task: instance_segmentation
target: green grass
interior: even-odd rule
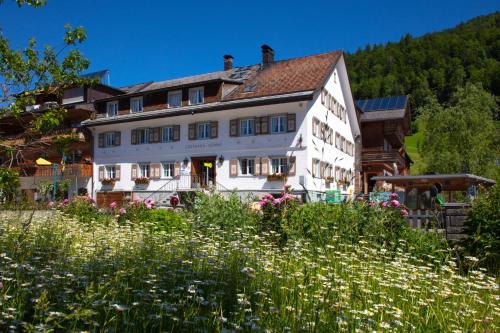
[[[151,228],[145,225],[82,223],[68,217],[61,216],[50,220],[36,220],[26,232],[20,220],[2,221],[0,227],[0,331],[27,331],[172,332],[335,332],[339,331],[418,332],[498,331],[500,324],[500,295],[496,279],[479,270],[460,275],[453,262],[427,261],[419,260],[400,250],[393,251],[369,245],[362,240],[354,244],[346,244],[335,238],[325,247],[313,247],[305,241],[294,241],[281,248],[265,240],[266,234],[258,235],[240,229],[229,234],[218,227],[180,231],[169,234],[151,232]]]
[[[416,120],[418,124],[418,132],[417,132],[410,136],[405,137],[405,144],[406,150],[412,160],[413,160],[413,164],[410,169],[410,174],[415,175],[421,174],[424,172],[425,166],[422,158],[419,152],[418,148],[424,137],[424,133],[425,129],[423,127],[422,121]]]

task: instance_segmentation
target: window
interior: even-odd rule
[[[169,126],[171,127],[164,127],[162,128],[161,137],[161,141],[164,142],[169,142],[173,141],[173,127]]]
[[[180,90],[176,91],[172,91],[168,92],[168,107],[171,108],[181,107],[182,105],[182,91]]]
[[[326,164],[325,167],[325,172],[324,176],[327,178],[331,177],[333,176],[332,165],[330,164]]]
[[[252,175],[254,174],[255,166],[255,160],[253,159],[244,158],[240,160],[241,174],[244,175]]]
[[[149,142],[149,129],[147,128],[143,128],[141,129],[137,129],[137,140],[138,144],[145,144]]]
[[[80,163],[82,158],[82,152],[83,151],[74,149],[70,151],[68,155],[65,155],[66,161],[66,163]]]
[[[150,164],[148,163],[139,163],[139,177],[148,178],[150,174]]]
[[[198,135],[197,136],[198,139],[206,139],[210,138],[210,123],[208,122],[204,123],[198,123],[197,128],[198,126],[197,131]]]
[[[111,179],[115,179],[116,177],[116,170],[114,165],[108,165],[110,166],[105,166],[105,178]]]
[[[321,134],[320,136],[321,129],[320,123],[321,124],[319,120],[315,118],[313,118],[313,136],[320,138]]]
[[[193,88],[189,89],[189,105],[191,105],[202,104],[204,101],[204,88],[202,87],[195,87],[197,88]]]
[[[287,158],[272,158],[271,161],[271,170],[273,174],[279,174],[286,173],[287,171]]]
[[[279,116],[275,116],[271,117],[271,133],[275,134],[278,133],[282,133],[286,132],[287,124],[287,118],[284,114]]]
[[[105,133],[105,147],[109,147],[114,146],[116,145],[116,141],[115,132],[107,132],[109,133]]]
[[[107,102],[107,117],[113,117],[118,115],[118,101]]]
[[[321,176],[321,164],[319,160],[315,159],[313,159],[313,177],[318,178],[322,177]]]
[[[133,113],[142,112],[143,110],[143,100],[142,96],[140,97],[131,98],[130,102],[131,104],[131,112]]]
[[[172,162],[162,162],[162,177],[165,178],[172,178],[174,175],[174,163]]]
[[[255,119],[242,119],[244,120],[240,120],[240,135],[243,136],[247,136],[254,135],[255,133]]]

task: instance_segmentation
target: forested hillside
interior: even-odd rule
[[[434,94],[440,103],[446,103],[458,86],[463,86],[465,82],[469,81],[476,84],[480,83],[484,89],[497,96],[500,96],[500,11],[492,14],[475,18],[452,29],[427,34],[421,37],[415,38],[408,34],[396,43],[392,42],[384,45],[369,45],[348,56],[348,62],[349,72],[355,98],[368,98],[392,95],[411,94],[414,111],[425,103],[425,98]]]

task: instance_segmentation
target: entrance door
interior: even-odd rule
[[[215,173],[216,163],[216,156],[211,156],[209,157],[192,157],[191,160],[192,165],[191,169],[192,183],[192,187],[197,188],[195,187],[206,188],[211,185],[215,185],[216,171]]]

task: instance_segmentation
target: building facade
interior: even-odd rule
[[[362,134],[362,190],[366,195],[370,192],[383,190],[383,182],[378,183],[372,178],[376,176],[384,176],[407,175],[409,171],[412,161],[406,151],[404,137],[411,134],[411,110],[408,96],[395,96],[389,97],[361,100],[356,101],[358,109],[358,117],[360,122]]]
[[[322,199],[327,189],[339,189],[345,193],[351,192],[360,168],[356,161],[359,151],[360,133],[343,54],[334,52],[287,60],[275,61],[273,49],[263,45],[261,63],[243,67],[232,67],[232,56],[224,56],[224,70],[175,80],[152,82],[121,88],[127,93],[95,101],[96,117],[82,124],[91,131],[94,141],[93,195],[101,205],[134,197],[152,197],[161,204],[166,204],[173,193],[211,187],[223,192],[234,191],[243,196],[264,193],[281,193],[285,184],[290,185],[295,193],[310,201]]]
[[[30,106],[18,117],[3,117],[0,121],[0,135],[3,141],[7,145],[15,147],[19,145],[23,147],[12,154],[3,153],[0,157],[2,164],[10,166],[19,172],[20,178],[20,188],[23,199],[30,201],[44,199],[40,197],[39,188],[41,183],[48,183],[52,184],[55,178],[58,184],[67,183],[67,188],[62,196],[67,197],[92,193],[93,161],[93,138],[89,131],[81,127],[82,121],[94,118],[94,101],[111,96],[125,93],[122,91],[104,84],[99,83],[89,87],[79,87],[69,88],[64,91],[63,96],[58,96],[47,93],[36,95],[35,100],[36,104]],[[66,112],[64,118],[59,126],[41,133],[27,126],[32,120],[48,111],[60,107],[64,108]],[[51,165],[45,166],[36,164],[36,160],[40,158],[57,165],[56,169]],[[100,73],[93,73],[88,76],[94,76]]]

